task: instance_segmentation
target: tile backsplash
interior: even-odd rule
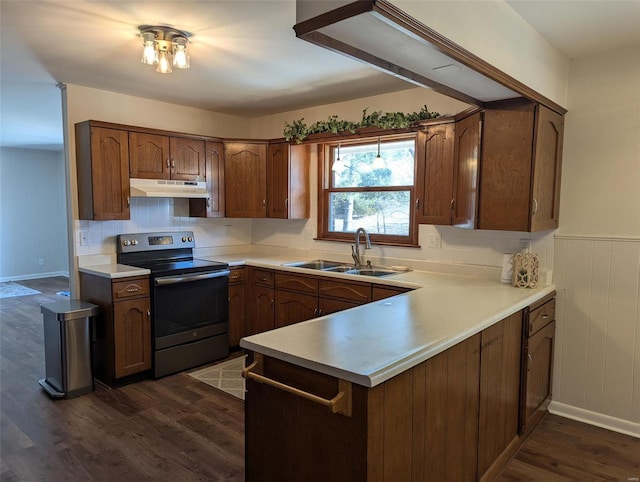
[[[116,255],[115,238],[116,234],[157,231],[193,230],[198,248],[236,247],[246,245],[302,250],[311,252],[310,257],[318,253],[349,255],[350,249],[348,244],[313,240],[317,229],[314,217],[307,220],[252,219],[221,218],[217,219],[188,218],[188,203],[187,199],[167,198],[132,198],[130,221],[76,221],[74,226],[76,255],[80,256],[102,254]],[[530,252],[539,255],[540,268],[549,271],[553,269],[554,231],[539,233],[473,230],[461,229],[448,226],[421,225],[419,231],[420,248],[409,248],[374,245],[367,255],[382,264],[404,260],[410,265],[412,261],[497,267],[501,266],[503,254],[521,251],[522,240],[530,240]],[[80,231],[88,233],[88,245],[80,245]]]

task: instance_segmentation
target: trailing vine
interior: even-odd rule
[[[283,134],[287,141],[293,140],[298,144],[311,134],[348,132],[355,133],[357,129],[369,127],[376,127],[384,129],[401,129],[408,128],[422,120],[431,119],[440,117],[439,113],[429,111],[425,104],[419,112],[406,113],[398,112],[391,112],[383,113],[379,111],[368,113],[368,108],[364,108],[361,120],[358,122],[354,122],[340,119],[335,115],[330,116],[327,120],[315,122],[309,126],[304,122],[304,117],[291,123],[285,121]]]

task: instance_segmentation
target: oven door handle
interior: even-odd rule
[[[155,279],[155,286],[161,286],[175,284],[198,281],[220,277],[228,276],[231,272],[228,270],[221,270],[223,271],[218,271],[206,273],[189,275],[181,276],[175,276],[159,277]]]

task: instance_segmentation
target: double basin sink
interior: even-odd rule
[[[358,275],[380,277],[389,276],[397,273],[396,271],[388,269],[376,267],[357,268],[351,265],[348,265],[344,263],[324,260],[316,260],[312,261],[285,263],[284,266],[303,268],[329,272],[335,272]]]

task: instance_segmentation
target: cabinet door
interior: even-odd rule
[[[269,145],[266,169],[267,175],[267,217],[288,219],[288,205],[289,201],[288,197],[289,187],[289,143],[277,143]]]
[[[151,369],[151,339],[150,316],[150,302],[148,297],[114,303],[114,327],[115,373],[116,378],[126,376]]]
[[[407,288],[390,286],[386,286],[372,285],[372,301],[376,301],[384,299],[400,294],[413,290],[411,288]]]
[[[205,172],[207,188],[211,198],[205,199],[189,199],[189,217],[224,217],[225,213],[224,170],[224,153],[223,144],[219,142],[206,141],[205,146]]]
[[[266,217],[266,163],[267,151],[266,144],[232,143],[225,143],[225,191],[226,217],[253,218]]]
[[[476,223],[478,188],[478,170],[481,123],[480,113],[479,112],[457,122],[455,126],[454,171],[452,214],[452,222],[454,226],[473,229]]]
[[[534,126],[534,103],[518,101],[517,102],[497,103],[487,108],[484,113],[482,137],[482,159],[480,169],[480,187],[478,221],[478,228],[483,229],[520,231],[525,232],[529,230],[532,153]]]
[[[230,346],[237,346],[241,338],[245,336],[245,284],[229,284],[229,334]]]
[[[252,285],[251,306],[251,319],[249,335],[258,333],[270,330],[274,328],[274,289],[261,286]]]
[[[549,230],[558,228],[559,216],[560,187],[564,124],[562,116],[539,104],[537,112],[535,146],[533,168],[534,169],[533,180],[531,231]]]
[[[170,137],[170,144],[171,170],[171,179],[177,180],[196,181],[205,181],[205,142],[201,140],[188,139],[184,138]]]
[[[416,219],[419,224],[451,225],[451,207],[453,183],[454,157],[454,124],[427,126],[426,131],[417,133],[417,160],[418,164],[416,185],[417,189],[416,198]]]
[[[523,383],[525,387],[524,404],[521,433],[528,430],[528,426],[534,426],[543,414],[545,410],[539,410],[551,396],[554,340],[555,330],[555,320],[525,341],[524,374],[525,379]]]
[[[503,452],[518,436],[521,349],[522,339],[523,313],[520,311],[482,331],[481,338],[480,391],[478,444],[478,477],[484,475]]]
[[[320,298],[318,304],[319,302],[319,308],[318,315],[322,316],[341,311],[358,306],[364,304],[364,302],[355,302],[347,301],[331,298]]]
[[[129,165],[130,177],[148,179],[170,179],[170,164],[169,137],[165,136],[135,132],[129,132],[129,143],[130,161]]]
[[[296,323],[314,318],[318,315],[318,300],[317,296],[279,290],[275,290],[275,326],[276,328]]]
[[[81,219],[106,220],[118,220],[130,218],[129,196],[130,192],[129,181],[129,163],[128,136],[126,131],[105,128],[91,127],[91,188],[93,192],[92,199],[93,208],[91,218],[81,215]]]

